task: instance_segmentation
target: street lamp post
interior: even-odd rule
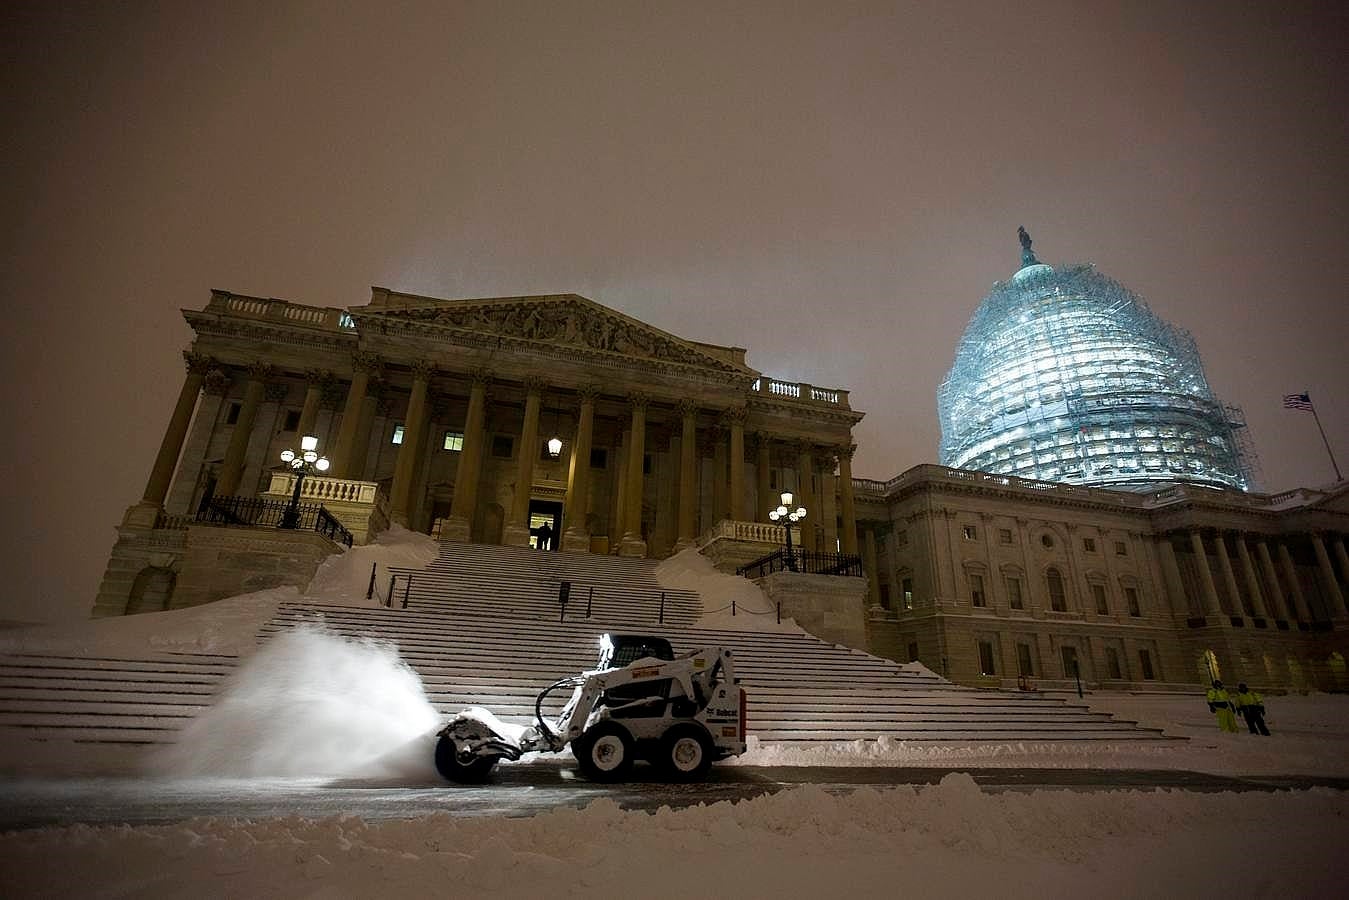
[[[797,568],[792,549],[792,526],[806,517],[807,511],[803,506],[792,509],[794,497],[790,491],[783,491],[780,496],[780,506],[769,512],[769,519],[776,523],[781,520],[785,520],[786,542],[786,565],[789,570],[795,572]]]
[[[295,529],[299,527],[299,501],[303,479],[306,475],[327,471],[331,462],[325,457],[320,456],[317,451],[318,438],[313,435],[306,435],[301,438],[301,449],[299,453],[289,448],[282,451],[279,458],[292,469],[295,480],[291,500],[283,514],[280,528]]]

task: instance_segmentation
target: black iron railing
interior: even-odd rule
[[[210,497],[203,501],[196,514],[195,521],[202,524],[263,528],[280,526],[289,502],[252,497],[235,496],[231,497]],[[296,529],[313,531],[349,548],[353,542],[353,536],[339,521],[320,504],[298,504],[299,521]]]
[[[854,554],[830,553],[794,550],[789,555],[783,550],[778,550],[738,568],[735,573],[755,580],[779,571],[790,571],[799,573],[859,577],[864,575],[861,556]]]

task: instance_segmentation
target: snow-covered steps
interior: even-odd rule
[[[222,680],[238,665],[234,656],[169,652],[127,658],[111,656],[82,657],[68,654],[19,653],[0,656],[0,737],[31,742],[37,753],[43,741],[128,744],[156,744],[171,741],[177,731],[209,705]]]
[[[390,592],[388,573],[393,574],[392,605],[397,608],[432,610],[468,615],[508,616],[519,619],[551,621],[593,618],[637,624],[693,624],[701,615],[701,602],[697,592],[663,587],[655,575],[657,561],[578,553],[536,551],[529,548],[444,542],[437,557],[423,569],[393,567],[376,587],[386,601]],[[560,596],[562,582],[571,585],[564,609]]]
[[[466,615],[447,608],[372,609],[305,603],[282,604],[263,636],[308,623],[318,623],[340,635],[381,639],[397,646],[401,657],[420,675],[432,704],[447,716],[471,704],[487,707],[510,722],[532,722],[536,695],[555,680],[594,667],[600,633],[626,630],[665,635],[679,652],[706,646],[726,646],[734,653],[737,675],[748,690],[750,732],[765,741],[841,741],[885,737],[915,741],[1146,740],[1164,738],[1161,732],[1090,711],[1084,704],[1029,693],[978,690],[955,685],[918,666],[905,666],[795,632],[731,631],[670,624],[641,627],[626,617],[580,621],[520,620],[498,609]],[[556,696],[544,708],[553,713],[566,697]]]

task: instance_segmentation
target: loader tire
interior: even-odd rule
[[[669,728],[661,738],[658,760],[666,776],[672,781],[685,782],[700,780],[705,777],[713,762],[714,744],[704,728],[690,724],[681,724]]]
[[[587,779],[598,782],[614,782],[624,780],[634,763],[635,744],[629,732],[620,725],[607,721],[598,724],[573,741],[572,748],[581,772]]]
[[[489,757],[476,757],[467,763],[461,762],[458,756],[456,743],[451,737],[444,735],[437,741],[435,752],[435,764],[438,771],[447,780],[462,784],[478,784],[487,780],[497,760]]]

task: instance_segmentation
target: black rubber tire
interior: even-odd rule
[[[437,742],[435,750],[435,764],[438,771],[447,780],[462,784],[478,784],[486,781],[498,760],[488,757],[476,757],[466,764],[459,760],[455,741],[447,735],[442,735]]]
[[[625,779],[633,766],[635,752],[635,743],[629,732],[623,727],[611,721],[606,721],[598,724],[572,742],[572,748],[580,771],[587,779],[598,782],[616,782]]]
[[[684,723],[672,727],[661,736],[658,760],[663,772],[671,781],[690,782],[703,779],[711,767],[715,750],[714,743],[705,729],[697,725]]]

